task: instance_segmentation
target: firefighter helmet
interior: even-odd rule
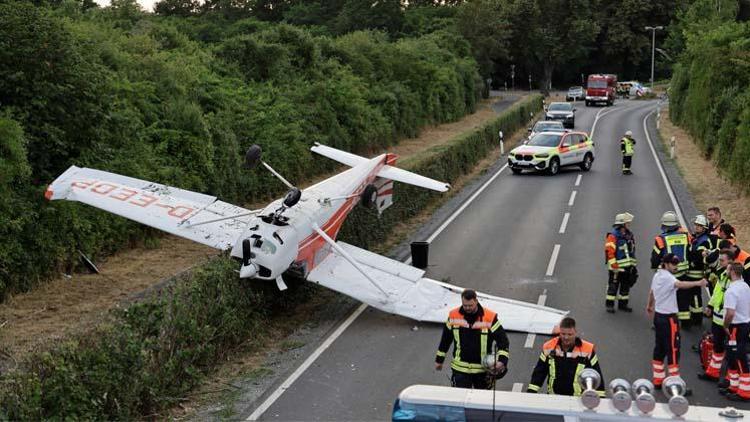
[[[708,223],[707,219],[704,215],[700,214],[702,215],[698,215],[694,218],[693,222],[695,225],[699,225],[704,227],[708,227]]]
[[[679,222],[676,214],[672,211],[666,211],[662,216],[661,220],[661,224],[664,226],[675,226],[679,225]]]
[[[613,223],[614,226],[623,225],[627,222],[624,213],[620,213],[615,216],[614,225]]]
[[[633,220],[634,219],[634,215],[627,212],[626,212],[621,215],[623,215],[623,219],[625,223],[631,223]]]
[[[633,134],[631,130],[627,130],[625,133],[625,136],[632,137]]]

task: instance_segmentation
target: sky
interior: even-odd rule
[[[137,0],[140,5],[146,10],[149,11],[153,11],[153,5],[159,0]],[[109,6],[110,2],[110,0],[95,0],[95,2],[101,6]]]

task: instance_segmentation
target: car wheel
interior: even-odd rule
[[[559,160],[557,157],[553,157],[550,161],[547,171],[549,175],[555,175],[559,172],[560,166]]]
[[[514,167],[510,167],[511,170],[513,174],[520,174],[524,171],[520,168]]]
[[[593,156],[589,153],[587,153],[584,157],[583,161],[581,162],[580,167],[582,171],[589,171],[591,168],[593,161]]]

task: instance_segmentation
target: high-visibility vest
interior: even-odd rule
[[[677,266],[677,271],[674,275],[678,278],[686,274],[689,266],[687,258],[690,242],[690,236],[681,228],[671,232],[665,232],[656,237],[656,242],[654,247],[656,252],[660,254],[663,249],[667,253],[671,253],[678,257],[681,260]]]
[[[627,156],[631,156],[634,155],[634,140],[628,137],[623,137],[620,143],[624,146],[623,155]]]
[[[493,325],[496,315],[493,311],[483,308],[483,315],[470,325],[458,307],[450,311],[447,323],[448,327],[452,330],[454,338],[454,354],[451,363],[451,367],[455,370],[465,373],[480,373],[487,372],[481,363],[488,351],[488,334],[501,326],[499,320]],[[481,357],[480,362],[467,362],[462,359],[461,352],[460,329],[466,329],[481,330],[480,341],[480,353]],[[507,356],[507,351],[498,351],[498,355],[502,354]]]
[[[572,379],[573,384],[574,396],[580,396],[583,390],[578,382],[579,374],[586,368],[586,364],[592,357],[594,349],[594,344],[581,339],[581,346],[575,346],[572,351],[567,353],[557,348],[559,341],[559,337],[554,337],[543,344],[542,353],[546,360],[549,368],[548,373],[547,385],[549,394],[554,394],[554,387],[556,380],[557,372],[555,357],[559,357],[573,359],[577,359],[578,363]],[[595,356],[589,363],[592,367],[598,360]]]
[[[631,256],[630,246],[628,240],[619,233],[620,232],[616,230],[608,234],[605,245],[605,250],[609,269],[614,271],[613,264],[617,263],[619,269],[623,270],[629,267],[635,266],[637,262],[635,256]]]
[[[724,303],[724,295],[729,283],[729,279],[726,269],[719,274],[719,278],[713,290],[713,293],[708,304],[712,309],[712,322],[720,326],[723,326],[724,315],[724,311],[723,307]]]

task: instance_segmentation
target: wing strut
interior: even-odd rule
[[[316,223],[313,223],[312,228],[345,259],[353,266],[372,284],[385,295],[381,303],[388,303],[389,296],[385,290],[372,278],[361,267],[354,258],[329,237]]]

